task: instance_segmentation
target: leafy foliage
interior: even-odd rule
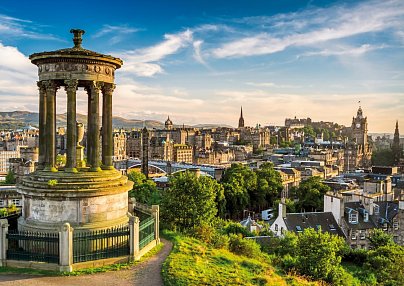
[[[16,182],[16,178],[14,172],[11,170],[9,170],[5,178],[5,184],[15,184]]]
[[[160,194],[155,183],[151,180],[148,180],[144,174],[136,171],[132,171],[128,173],[128,179],[134,182],[133,189],[129,193],[129,197],[135,198],[138,202],[150,205],[155,204],[159,204],[161,199],[160,198]]]
[[[296,211],[302,210],[307,211],[322,211],[324,207],[323,204],[323,199],[326,192],[330,191],[330,187],[329,187],[321,182],[323,180],[319,177],[311,177],[306,180],[300,183],[299,187],[291,189],[292,196],[299,200],[296,204]]]
[[[218,211],[216,203],[216,199],[220,193],[223,193],[223,189],[221,185],[213,179],[204,176],[198,177],[194,174],[188,171],[184,172],[178,173],[171,177],[170,182],[170,187],[162,194],[161,213],[162,219],[170,229],[177,229],[183,231],[203,224],[204,223],[211,223]]]
[[[394,155],[392,150],[390,149],[385,149],[381,150],[373,151],[371,160],[373,165],[384,166],[390,166],[394,165]]]

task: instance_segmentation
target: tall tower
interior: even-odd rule
[[[359,107],[357,113],[356,117],[353,118],[351,127],[352,131],[352,136],[358,145],[361,145],[366,146],[368,142],[367,143],[367,139],[368,135],[367,136],[368,128],[367,117],[364,117],[363,114],[361,107]]]
[[[173,126],[173,124],[169,117],[169,115],[167,119],[165,122],[165,129],[167,130],[171,130]]]
[[[238,128],[243,128],[244,126],[244,124],[243,111],[241,106],[241,112],[239,120]]]
[[[141,140],[142,146],[142,161],[141,170],[144,175],[148,178],[148,150],[149,140],[148,131],[146,127],[145,126],[142,130]]]
[[[394,163],[396,166],[399,162],[402,154],[402,150],[400,145],[399,130],[398,125],[398,121],[396,121],[396,124],[394,136],[392,147],[393,154],[394,158]]]

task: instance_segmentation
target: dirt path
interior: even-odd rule
[[[114,271],[89,275],[73,276],[69,277],[61,276],[54,277],[50,276],[40,276],[17,274],[0,274],[0,285],[9,286],[15,286],[19,285],[28,286],[51,286],[55,285],[72,286],[113,286],[111,285],[128,286],[138,285],[141,286],[158,286],[163,285],[161,274],[162,265],[172,248],[172,243],[166,240],[162,239],[164,245],[162,250],[156,255],[130,269],[126,270]]]

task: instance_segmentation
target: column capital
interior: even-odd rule
[[[107,83],[109,84],[104,84],[102,88],[103,95],[112,95],[113,91],[115,90],[116,86],[115,84],[111,84]]]
[[[46,80],[42,81],[42,82],[46,90],[47,91],[51,93],[56,93],[56,92],[59,88],[60,86],[53,80]]]
[[[65,88],[66,92],[67,91],[77,90],[78,84],[78,80],[76,79],[67,79],[69,80],[64,80]]]
[[[45,87],[46,89],[45,82],[43,81],[37,81],[37,86],[40,92],[45,92]]]
[[[90,81],[85,88],[86,91],[89,92],[95,92],[99,93],[102,88],[104,85],[104,83],[103,82],[95,81]]]

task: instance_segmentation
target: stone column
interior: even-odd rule
[[[99,160],[100,135],[99,128],[99,93],[103,83],[94,81],[88,86],[87,91],[89,96],[88,101],[88,111],[89,109],[88,118],[87,146],[87,156],[88,162],[90,166],[90,171],[101,171]]]
[[[114,169],[113,164],[113,146],[112,113],[112,95],[115,88],[115,84],[107,84],[109,85],[104,85],[102,90],[103,94],[103,102],[102,125],[102,161],[103,169],[109,170]]]
[[[62,271],[70,272],[74,269],[72,269],[73,259],[73,229],[70,225],[69,223],[65,223],[60,227],[59,234],[59,270]]]
[[[46,91],[45,87],[44,82],[38,80],[37,85],[39,89],[39,152],[38,165],[38,169],[41,170],[45,168],[46,156],[46,101]]]
[[[133,260],[137,260],[139,255],[139,218],[136,216],[131,215],[129,216],[130,240],[130,259]]]
[[[6,237],[8,230],[9,225],[7,219],[1,219],[0,222],[0,266],[6,266],[6,265],[7,255],[6,257],[8,246],[8,241]]]
[[[56,158],[56,100],[56,92],[58,87],[54,81],[50,80],[45,82],[46,92],[46,139],[45,143],[46,147],[46,165],[45,170],[54,172],[58,170],[55,168]]]
[[[77,141],[76,118],[76,92],[78,84],[78,80],[76,79],[64,80],[67,96],[67,153],[66,168],[64,169],[68,172],[77,172],[76,167],[76,153]]]
[[[154,217],[155,223],[155,236],[156,244],[158,244],[160,243],[159,230],[159,205],[152,205],[152,216]]]

